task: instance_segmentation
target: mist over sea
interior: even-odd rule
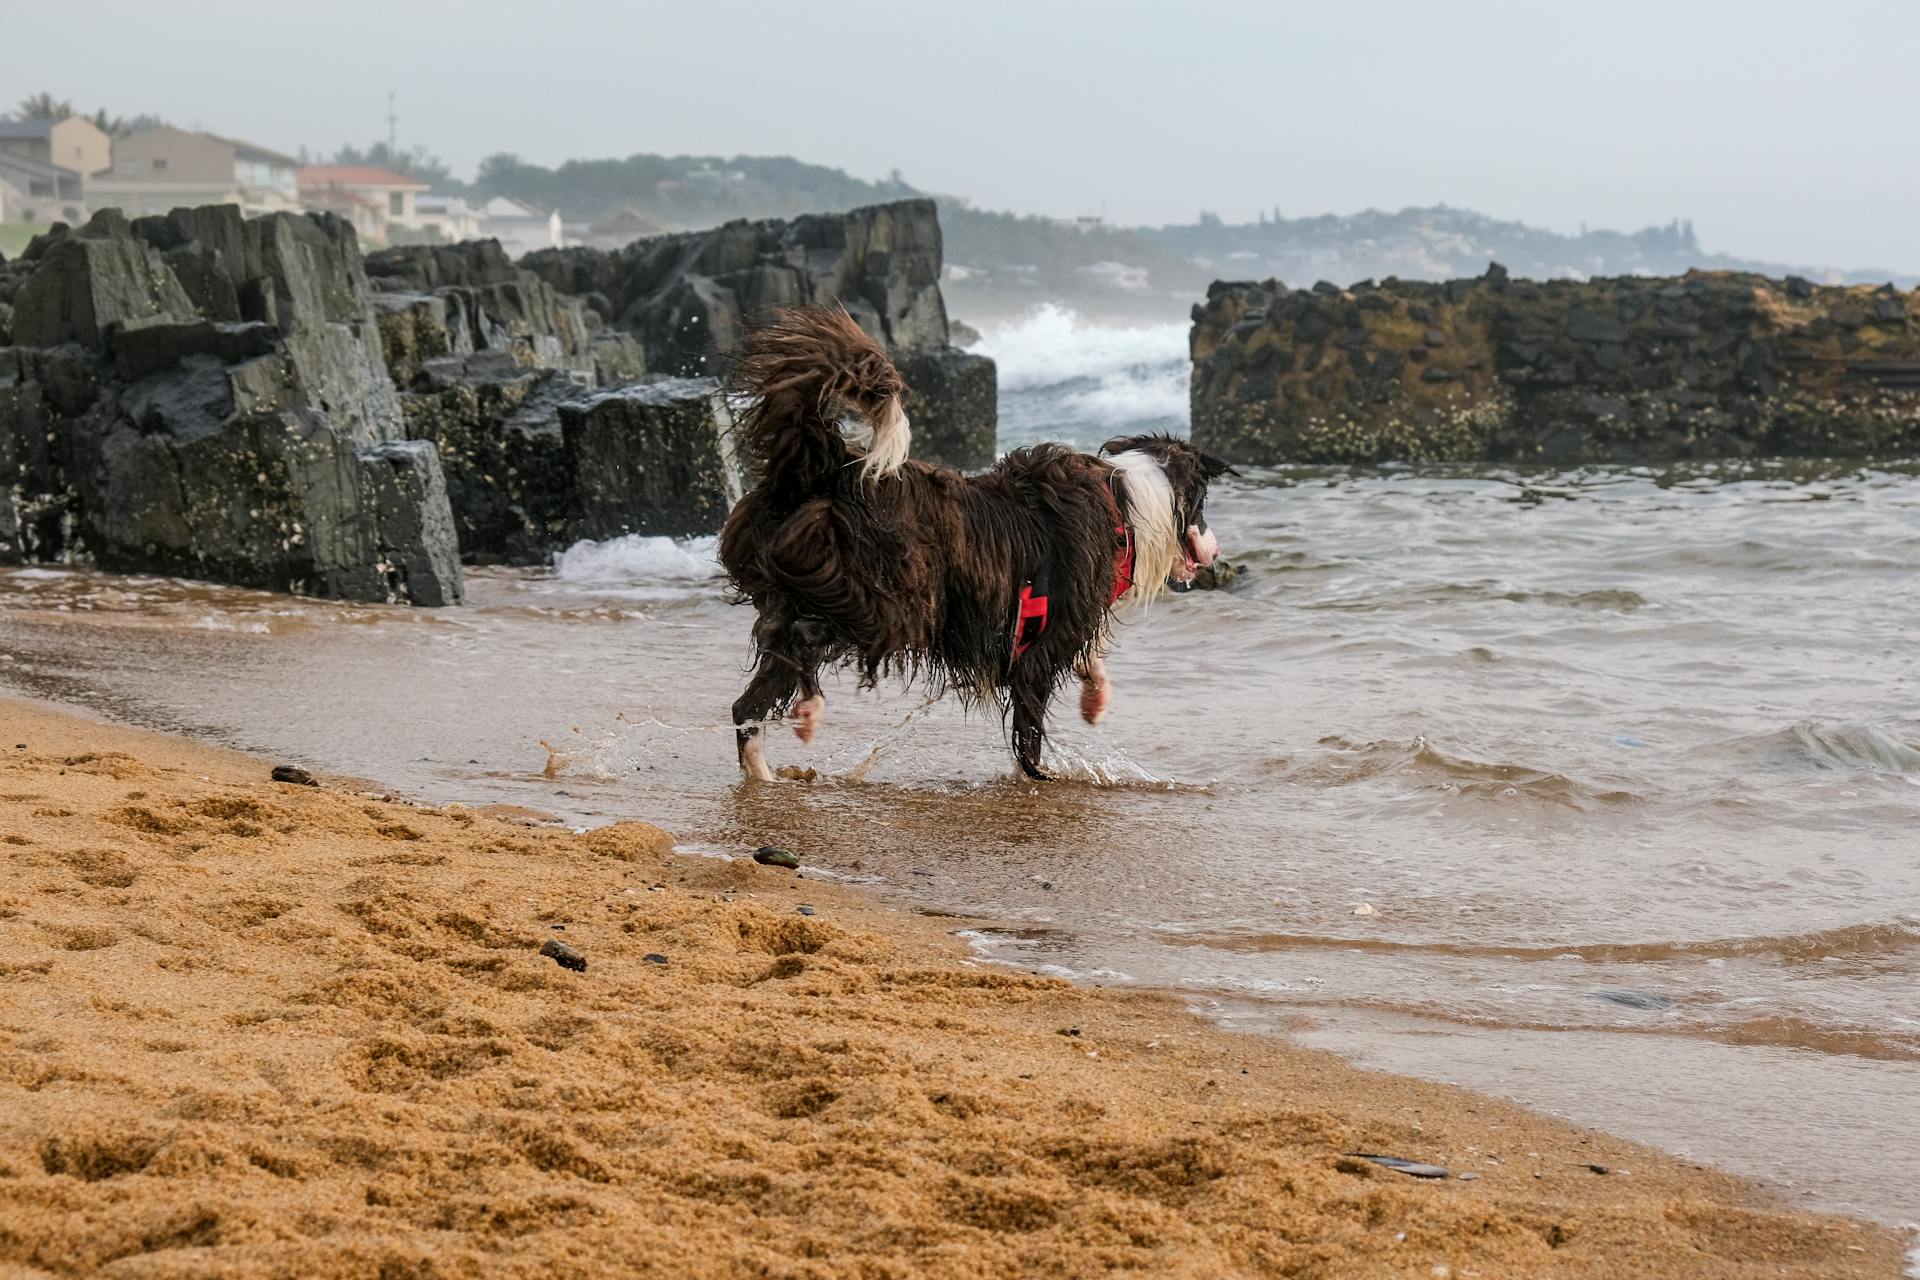
[[[999,724],[911,691],[830,683],[823,736],[811,749],[775,734],[772,761],[816,769],[815,780],[741,790],[725,714],[744,680],[750,614],[723,599],[711,540],[630,539],[572,547],[549,570],[473,570],[469,609],[411,612],[65,569],[0,570],[0,684],[328,768],[353,771],[434,800],[519,803],[580,823],[645,816],[716,857],[772,841],[801,850],[811,873],[857,880],[905,904],[951,912],[985,958],[1026,969],[1172,989],[1208,1015],[1251,1030],[1291,1034],[1380,1066],[1472,1085],[1771,1180],[1802,1202],[1899,1222],[1919,1215],[1920,1108],[1920,730],[1920,466],[1810,463],[1531,471],[1481,467],[1261,469],[1220,491],[1209,513],[1240,579],[1231,590],[1172,597],[1117,629],[1112,717],[1091,730],[1060,705],[1050,788],[1013,779]],[[1002,448],[1056,438],[1090,449],[1118,433],[1186,430],[1187,325],[1102,326],[1049,306],[986,332],[976,348],[999,362]]]

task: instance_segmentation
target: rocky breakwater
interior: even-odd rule
[[[1277,283],[1216,283],[1192,314],[1192,437],[1205,448],[1239,463],[1482,460],[1554,463],[1662,461],[1775,455],[1870,456],[1920,451],[1920,296],[1885,287],[1828,287],[1743,273],[1691,272],[1682,277],[1540,282],[1513,280],[1497,264],[1482,278],[1438,284],[1397,281],[1291,290]]]
[[[562,294],[577,296],[609,327],[635,335],[651,372],[693,378],[717,376],[755,317],[784,304],[838,302],[890,352],[909,388],[906,407],[914,429],[913,457],[966,470],[985,467],[996,457],[997,391],[994,362],[952,346],[949,320],[939,286],[944,254],[936,207],[931,200],[907,200],[834,214],[804,215],[790,220],[736,221],[715,229],[648,238],[613,252],[583,248],[537,251],[520,262]]]
[[[170,574],[355,600],[450,604],[463,598],[461,570],[442,470],[432,445],[407,438],[401,406],[386,366],[361,259],[351,227],[336,218],[281,214],[246,222],[235,207],[213,206],[132,221],[108,209],[77,230],[59,226],[0,269],[0,548],[0,562],[92,560],[109,569]]]
[[[787,221],[738,222],[708,231],[652,238],[613,252],[589,249],[545,250],[513,264],[491,243],[389,249],[369,255],[367,267],[389,366],[400,388],[407,435],[434,442],[444,465],[463,554],[471,562],[537,563],[579,538],[716,533],[744,483],[731,446],[731,416],[717,378],[754,317],[780,304],[839,301],[891,351],[909,383],[915,457],[966,468],[989,465],[996,453],[996,378],[992,361],[952,348],[939,284],[940,229],[932,202],[911,201]]]

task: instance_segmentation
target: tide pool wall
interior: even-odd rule
[[[1721,272],[1550,282],[1517,281],[1496,265],[1479,279],[1434,283],[1398,281],[1291,289],[1275,281],[1214,284],[1191,318],[1191,416],[1194,441],[1234,462],[1246,464],[1480,460],[1564,464],[1716,459],[1771,455],[1870,457],[1920,453],[1920,297],[1891,287],[1821,287],[1803,279]]]

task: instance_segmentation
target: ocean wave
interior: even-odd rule
[[[687,583],[708,581],[722,573],[717,558],[718,539],[711,536],[680,540],[662,536],[630,535],[602,542],[583,540],[554,555],[554,575],[563,581],[583,585],[621,585],[651,583]]]
[[[1078,379],[1105,379],[1148,369],[1172,367],[1178,373],[1181,392],[1177,412],[1185,415],[1189,328],[1183,323],[1136,327],[1109,327],[1086,324],[1076,312],[1047,303],[1025,317],[988,332],[974,349],[996,360],[1000,388],[1005,392],[1060,385]]]
[[[1837,958],[1874,959],[1911,963],[1920,959],[1920,919],[1854,923],[1800,934],[1743,936],[1697,940],[1568,943],[1543,946],[1411,941],[1359,936],[1161,929],[1157,936],[1169,944],[1244,953],[1263,953],[1297,950],[1357,951],[1379,954],[1410,954],[1523,962],[1559,962],[1577,960],[1595,963],[1632,964],[1757,958],[1792,965],[1824,963]]]
[[[1801,722],[1767,734],[1739,738],[1720,744],[1720,749],[1760,766],[1771,767],[1809,766],[1820,769],[1920,776],[1920,747],[1888,730],[1872,724]]]
[[[1330,749],[1326,755],[1300,761],[1274,761],[1267,767],[1293,782],[1308,786],[1335,787],[1362,783],[1390,775],[1405,776],[1431,789],[1466,798],[1497,800],[1523,799],[1583,811],[1595,807],[1638,803],[1640,797],[1624,789],[1594,785],[1551,770],[1522,765],[1480,761],[1446,754],[1421,737],[1409,743],[1382,741],[1360,743],[1337,737],[1322,738],[1319,745]]]

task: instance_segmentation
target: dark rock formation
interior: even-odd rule
[[[1482,279],[1434,284],[1395,281],[1291,291],[1274,282],[1215,284],[1192,318],[1192,420],[1194,441],[1232,461],[1244,463],[1478,459],[1561,463],[1715,458],[1775,454],[1860,456],[1920,449],[1920,298],[1890,289],[1823,287],[1738,273],[1537,283],[1510,279],[1497,265]]]
[[[678,536],[717,532],[741,493],[740,471],[732,454],[731,420],[714,379],[673,379],[654,383],[622,386],[558,406],[558,413],[571,480],[571,530],[575,537],[601,540],[631,534]]]
[[[280,215],[244,222],[236,208],[215,206],[129,222],[107,210],[84,227],[36,240],[26,272],[7,271],[16,345],[0,349],[0,560],[90,558],[111,569],[175,574],[346,599],[457,603],[463,588],[444,483],[431,445],[401,443],[402,409],[386,370],[354,234],[338,219]]]
[[[939,288],[943,247],[936,209],[931,200],[909,200],[836,214],[804,215],[791,220],[735,221],[715,229],[643,239],[617,251],[582,248],[537,251],[520,262],[562,294],[578,296],[610,325],[633,334],[645,353],[648,371],[684,377],[718,377],[727,356],[741,347],[748,323],[772,307],[797,303],[839,303],[897,359],[910,386],[917,370],[929,385],[916,388],[914,457],[969,470],[992,463],[997,415],[992,361],[950,347],[949,323]]]
[[[908,389],[903,401],[912,428],[912,456],[926,461],[972,471],[990,464],[997,454],[997,371],[992,360],[953,347],[898,354],[895,361]]]

